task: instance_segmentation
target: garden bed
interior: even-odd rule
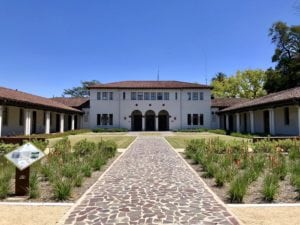
[[[206,184],[226,203],[300,203],[300,142],[288,140],[275,142],[265,141],[254,143],[238,141],[226,143],[218,139],[207,141],[203,140],[192,140],[187,146],[186,150],[182,155],[183,157],[199,175]]]
[[[98,143],[90,142],[86,140],[82,140],[76,143],[72,150],[69,139],[65,138],[60,140],[53,146],[53,150],[44,158],[39,162],[35,163],[31,168],[29,194],[30,198],[24,201],[34,201],[51,202],[58,201],[73,202],[77,200],[88,188],[94,184],[103,173],[120,154],[121,153],[117,153],[117,146],[114,142],[108,141],[102,141]],[[14,201],[14,181],[15,168],[7,161],[2,158],[0,165],[1,169],[0,174],[0,199],[5,201],[10,200]],[[42,149],[46,147],[47,143],[36,142],[37,145]]]

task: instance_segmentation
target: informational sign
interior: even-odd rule
[[[21,171],[29,167],[30,165],[39,160],[45,156],[45,154],[35,146],[34,145],[30,143],[27,143],[10,152],[5,155],[6,158],[11,162]]]

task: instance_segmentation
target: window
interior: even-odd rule
[[[113,100],[113,92],[109,92],[109,100]]]
[[[285,108],[284,109],[284,119],[285,125],[289,125],[290,124],[289,113],[289,108],[287,107]]]
[[[247,115],[245,112],[244,117],[244,131],[247,132]]]
[[[178,98],[178,94],[179,93],[175,92],[175,100],[179,99]]]
[[[102,100],[108,100],[107,92],[102,92]]]
[[[108,114],[102,114],[101,120],[101,124],[104,125],[108,125]]]
[[[109,114],[109,125],[113,125],[113,114]]]
[[[215,112],[211,112],[212,116],[212,122],[216,122],[217,117]]]
[[[43,124],[45,127],[46,123],[46,112],[44,110],[43,117]]]
[[[157,100],[163,100],[163,93],[162,92],[158,92],[157,95]]]
[[[5,107],[3,110],[3,119],[2,120],[3,126],[7,126],[8,124],[8,107]]]
[[[198,92],[193,92],[192,95],[192,99],[194,100],[198,100],[199,96],[198,97]]]
[[[97,100],[101,100],[101,92],[97,92]]]
[[[151,100],[156,100],[156,93],[155,92],[151,92]]]
[[[136,100],[136,92],[131,92],[131,100]]]
[[[97,125],[101,125],[101,114],[97,114]]]
[[[144,92],[144,100],[150,100],[150,93],[148,92]]]
[[[191,125],[191,114],[188,114],[187,117],[187,124],[190,125]]]
[[[127,99],[126,98],[126,94],[127,93],[123,92],[123,100]]]
[[[139,100],[143,100],[143,92],[138,92],[138,97],[137,95],[138,99]]]
[[[21,108],[19,112],[19,126],[23,126],[24,124],[24,110]]]
[[[200,100],[204,100],[204,96],[203,92],[198,93],[200,94]]]
[[[200,114],[200,125],[204,125],[204,115],[202,114]]]
[[[170,93],[166,92],[164,94],[164,100],[169,100],[169,94]]]
[[[198,125],[198,114],[193,114],[193,125]]]
[[[191,100],[191,93],[189,92],[187,93],[188,97],[188,100]]]

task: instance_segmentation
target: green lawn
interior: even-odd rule
[[[87,139],[88,141],[99,142],[102,140],[106,141],[109,140],[116,142],[118,148],[127,148],[133,141],[136,137],[132,136],[126,136],[119,133],[120,134],[115,134],[97,133],[89,133],[87,134],[71,135],[67,137],[70,139],[72,147],[76,142],[77,142],[84,139]],[[49,139],[49,147],[53,146],[60,138],[51,138],[53,139]]]
[[[247,140],[247,139],[229,136],[225,135],[221,135],[205,132],[197,133],[179,132],[172,136],[165,137],[168,142],[175,148],[185,148],[188,141],[192,140],[193,139],[204,139],[202,138],[208,139],[218,137],[223,140],[227,141],[236,140]]]

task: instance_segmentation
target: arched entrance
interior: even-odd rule
[[[169,130],[169,113],[165,110],[161,110],[158,115],[158,130],[161,131],[165,131]]]
[[[134,131],[142,131],[142,115],[141,111],[137,110],[136,110],[132,112],[131,117],[131,130]]]
[[[145,114],[145,130],[148,131],[155,131],[155,112],[151,110],[148,110]]]

